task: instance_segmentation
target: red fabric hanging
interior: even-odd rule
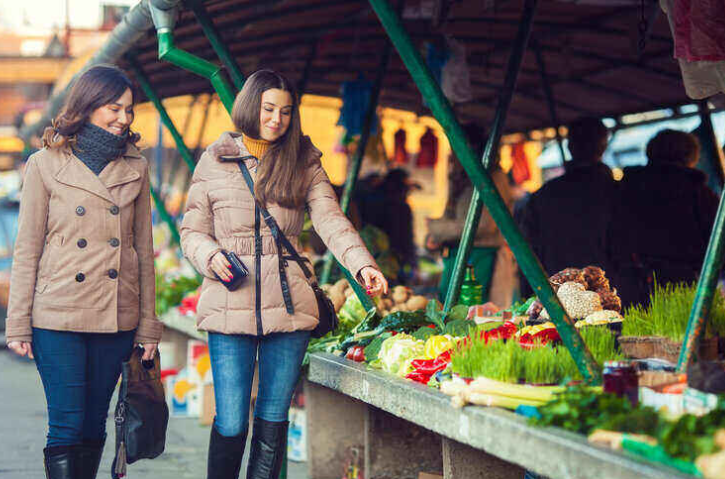
[[[526,142],[519,142],[512,146],[512,175],[516,184],[520,184],[530,179],[531,174],[527,158],[524,147]]]
[[[437,162],[438,156],[438,140],[431,128],[427,128],[425,133],[420,137],[420,150],[416,160],[416,165],[421,168],[433,168]]]
[[[689,62],[698,61],[725,61],[725,0],[675,0],[672,15],[674,22],[675,57],[683,59]]]
[[[407,135],[405,130],[401,128],[396,131],[394,138],[394,148],[393,161],[395,164],[399,164],[404,165],[408,163],[409,156],[406,147],[406,143]]]

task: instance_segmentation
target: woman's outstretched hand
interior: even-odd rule
[[[388,283],[381,271],[369,266],[362,268],[359,274],[361,277],[369,295],[372,296],[377,296],[388,293]]]

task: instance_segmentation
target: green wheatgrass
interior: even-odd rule
[[[697,288],[696,284],[675,284],[669,283],[664,285],[656,284],[650,297],[650,304],[647,308],[640,305],[631,307],[625,311],[622,332],[622,336],[661,336],[677,341],[683,341]],[[707,325],[707,330],[709,334],[725,335],[725,299],[718,289],[714,296],[713,304]]]
[[[582,378],[568,350],[563,346],[544,345],[529,350],[521,347],[515,340],[502,340],[490,341],[488,345],[480,339],[468,344],[457,347],[452,354],[452,371],[463,377],[474,378],[481,376],[509,383],[546,384],[557,384],[569,380],[578,380]],[[623,359],[623,355],[617,351],[614,334],[606,327],[597,326],[581,328],[580,332],[584,341],[599,364],[607,360]]]

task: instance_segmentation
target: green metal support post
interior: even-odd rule
[[[718,144],[717,138],[712,121],[708,100],[706,99],[698,101],[698,113],[701,119],[701,126],[706,139],[701,146],[704,149],[709,148],[714,163],[713,167],[718,178],[719,182],[721,188],[725,188],[725,155],[722,148]]]
[[[536,7],[535,3],[530,9],[525,7],[514,44],[508,62],[504,85],[501,90],[492,128],[485,147],[481,162],[483,169],[488,170],[495,164],[499,151],[500,140],[504,127],[508,110],[514,93],[517,80],[532,28]],[[479,190],[475,189],[472,196],[454,264],[454,268],[444,302],[444,311],[449,311],[457,302],[465,272],[466,266],[478,228],[483,208],[483,200]]]
[[[136,78],[147,96],[155,105],[164,123],[172,134],[180,151],[186,147],[162,104],[145,75],[133,56],[128,54],[126,58],[135,74]],[[153,200],[161,218],[169,227],[173,240],[176,244],[180,244],[180,236],[176,225],[173,219],[166,209],[165,205],[158,192],[151,185],[150,189]]]
[[[691,362],[699,344],[699,340],[706,326],[707,319],[710,313],[719,277],[725,258],[725,187],[722,192],[720,201],[700,276],[685,336],[679,356],[677,368],[678,372],[684,373]],[[722,152],[718,144],[710,117],[709,109],[705,103],[705,111],[701,110],[706,133],[712,137],[711,146],[712,144],[714,158],[723,159]]]
[[[212,86],[219,96],[227,111],[230,113],[234,102],[235,94],[232,88],[222,74],[222,69],[216,65],[194,55],[175,47],[171,30],[161,28],[157,33],[158,38],[159,58],[161,60],[167,61],[184,69],[197,74],[210,80]]]
[[[563,141],[559,129],[560,124],[558,118],[553,92],[540,45],[537,39],[535,37],[531,42],[539,69],[542,85],[544,91],[551,120],[556,130],[556,138],[560,152],[562,165],[565,163],[566,159],[565,151],[563,145]]]
[[[153,103],[161,118],[162,122],[172,136],[181,156],[189,169],[193,172],[195,165],[191,152],[184,142],[183,138],[170,117],[161,100],[133,55],[127,55],[126,58],[138,82],[148,99]]]
[[[343,213],[347,214],[354,190],[359,174],[367,143],[370,137],[376,115],[376,111],[382,85],[389,61],[392,48],[392,45],[388,42],[383,50],[374,85],[373,85],[363,123],[360,139],[356,148],[351,167],[348,173],[340,202]],[[320,279],[322,284],[328,283],[334,260],[334,256],[328,252]]]
[[[590,385],[602,382],[599,367],[574,326],[574,322],[566,313],[553,290],[541,265],[521,233],[487,172],[483,167],[468,144],[464,133],[440,88],[425,65],[420,55],[403,26],[398,16],[385,0],[369,0],[373,8],[434,115],[444,129],[456,155],[475,186],[480,192],[489,211],[514,253],[521,268],[539,298],[547,309],[557,329],[583,377]],[[537,0],[525,0],[524,9],[534,8]]]
[[[300,100],[306,89],[310,74],[312,65],[317,54],[318,44],[317,40],[314,40],[310,46],[310,52],[305,65],[303,72],[302,77],[297,86],[298,93]]]
[[[170,230],[173,240],[175,244],[180,245],[180,235],[177,227],[173,219],[167,210],[163,201],[160,197],[157,191],[151,185],[150,189],[152,198],[161,219],[163,221],[167,224]]]
[[[227,69],[237,91],[241,90],[245,81],[245,77],[242,72],[237,62],[219,35],[201,0],[190,0],[187,3],[201,26],[205,35],[211,44],[212,47]]]

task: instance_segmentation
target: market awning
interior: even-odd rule
[[[565,123],[581,115],[617,117],[624,114],[692,103],[685,95],[678,64],[672,57],[673,45],[666,17],[652,1],[643,9],[638,2],[588,2],[584,4],[552,0],[540,2],[532,37],[539,47],[551,85],[560,122]],[[306,92],[320,95],[339,96],[341,82],[357,79],[361,75],[370,80],[374,79],[381,51],[388,39],[368,2],[360,0],[294,0],[270,2],[243,0],[215,0],[203,2],[217,30],[246,75],[260,68],[277,69],[295,80],[301,80],[308,62],[311,69]],[[472,88],[472,99],[455,105],[462,120],[476,120],[487,126],[491,122],[499,89],[503,83],[506,63],[523,8],[521,1],[497,1],[463,0],[455,2],[411,1],[405,3],[403,16],[406,29],[422,50],[427,42],[440,49],[449,35],[465,47]],[[539,64],[532,45],[526,54],[506,126],[507,131],[526,131],[551,125]],[[157,59],[157,33],[152,28],[135,46],[138,61],[160,95],[164,97],[211,91],[207,80]],[[386,75],[381,96],[381,105],[423,113],[427,111],[416,88],[398,56],[394,54]],[[196,18],[188,9],[183,9],[174,32],[175,46],[215,63],[218,59]]]

